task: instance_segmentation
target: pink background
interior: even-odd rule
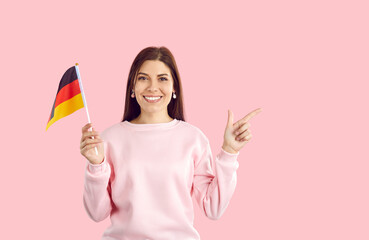
[[[147,46],[167,46],[175,56],[183,83],[186,120],[201,129],[209,138],[214,156],[220,151],[229,107],[233,111],[236,121],[260,106],[264,110],[250,121],[253,138],[240,152],[237,188],[228,208],[220,220],[214,221],[206,218],[195,204],[195,226],[204,240],[238,240],[369,239],[368,151],[364,149],[369,132],[368,93],[369,58],[368,5],[365,1],[241,1],[228,0],[223,2],[206,1],[110,1],[95,3],[91,1],[28,1],[0,3],[1,41],[1,74],[2,172],[0,181],[2,193],[0,208],[2,217],[0,239],[99,239],[110,222],[110,218],[98,223],[92,222],[83,208],[82,195],[86,160],[79,152],[81,129],[87,122],[86,111],[82,109],[56,122],[45,132],[46,125],[61,77],[66,70],[78,61],[92,123],[99,132],[120,121],[123,115],[124,97],[129,68],[137,53]]]

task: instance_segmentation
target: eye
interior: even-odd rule
[[[162,79],[164,79],[164,81],[167,81],[167,78],[163,77],[159,78]]]
[[[137,79],[140,80],[142,78],[147,78],[142,76]]]

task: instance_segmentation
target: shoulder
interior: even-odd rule
[[[190,123],[182,121],[182,122],[183,127],[181,128],[185,130],[187,134],[191,135],[193,139],[199,141],[203,143],[208,144],[209,141],[207,137],[202,130],[198,127]]]
[[[117,130],[122,130],[123,128],[121,126],[121,122],[117,122],[119,123],[115,123],[111,125],[110,125],[103,130],[100,134],[100,136],[104,139],[106,139],[118,133],[119,131]]]

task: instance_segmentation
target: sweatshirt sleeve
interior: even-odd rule
[[[227,152],[221,148],[219,154],[215,156],[214,169],[212,166],[213,160],[211,148],[208,141],[206,148],[197,160],[199,161],[195,165],[193,187],[195,198],[201,209],[208,218],[214,220],[218,220],[223,214],[226,209],[235,190],[237,179],[236,171],[239,166],[237,159],[239,152],[235,154]]]
[[[84,184],[83,201],[84,207],[86,211],[90,218],[96,222],[102,221],[109,216],[112,208],[111,203],[111,189],[109,180],[111,173],[111,169],[110,165],[107,160],[105,155],[103,162],[99,164],[92,164],[87,160],[85,171]]]

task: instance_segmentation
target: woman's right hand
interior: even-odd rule
[[[104,158],[104,143],[102,139],[100,137],[97,131],[96,130],[95,132],[93,127],[91,132],[87,130],[92,127],[92,123],[87,123],[82,129],[82,135],[80,145],[80,151],[83,156],[92,164],[99,164],[103,162]],[[98,155],[96,155],[95,148],[96,145],[98,151]],[[92,137],[93,135],[94,139]]]

